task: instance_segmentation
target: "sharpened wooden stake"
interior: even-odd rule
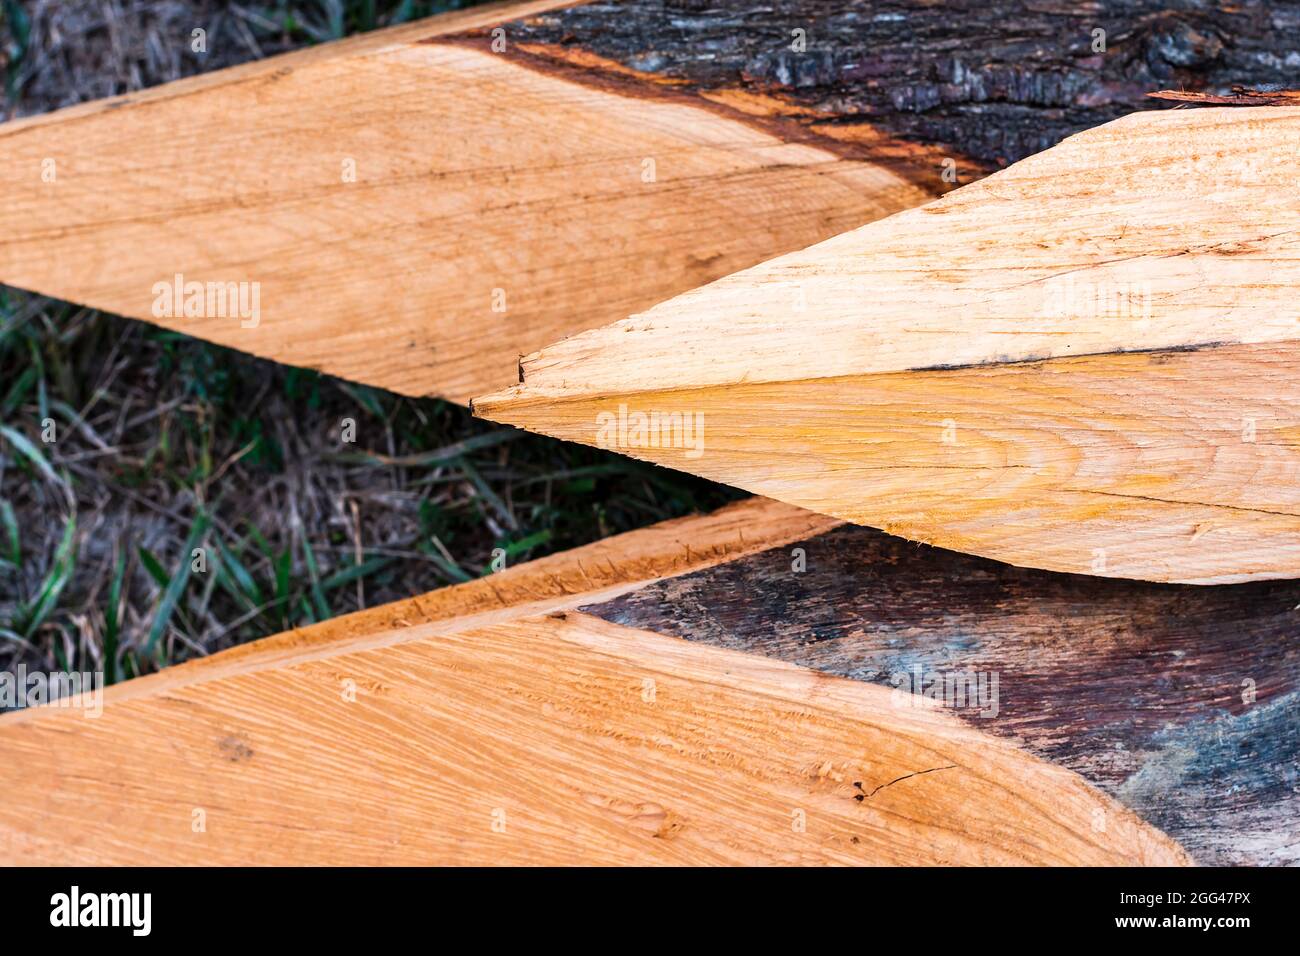
[[[514,384],[516,358],[562,337],[607,324],[722,276],[925,201],[1129,109],[1163,107],[1144,93],[1176,82],[1184,91],[1273,82],[1290,49],[1286,33],[1227,9],[1199,11],[1196,29],[1176,30],[1141,3],[1110,5],[1103,31],[1090,4],[990,7],[974,35],[934,2],[903,0],[884,18],[870,0],[843,0],[831,12],[818,0],[759,5],[719,0],[680,16],[679,5],[663,0],[531,1],[483,6],[0,127],[0,281],[142,319],[262,356],[409,394],[466,399]]]
[[[501,25],[562,5],[556,0],[538,0],[463,12],[0,127],[0,281],[138,318],[245,351],[410,395],[447,397],[459,402],[514,382],[517,357],[564,335],[596,327],[712,279],[929,199],[935,193],[866,147],[813,132],[793,120],[709,101],[595,61],[574,66],[518,48]]]
[[[0,860],[13,864],[827,864],[1186,864],[1191,859],[1181,846],[1081,775],[920,699],[899,702],[896,691],[783,663],[767,647],[720,649],[613,622],[620,598],[747,557],[788,564],[789,542],[825,533],[835,522],[773,502],[753,501],[720,512],[635,532],[416,599],[294,632],[115,686],[106,692],[101,713],[53,705],[0,716],[0,761],[14,769],[0,812]],[[747,609],[756,627],[765,620],[761,606]]]
[[[570,338],[524,358],[524,384],[473,402],[478,415],[568,439],[600,445],[914,539],[1032,567],[1171,582],[1208,583],[1300,576],[1300,198],[1293,171],[1300,144],[1300,108],[1199,109],[1136,114],[1087,132],[931,203],[717,281],[611,326]]]

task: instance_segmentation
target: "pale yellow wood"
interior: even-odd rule
[[[638,392],[586,399],[519,398],[474,403],[481,414],[570,440],[610,446],[629,454],[920,541],[1031,567],[1110,576],[1204,584],[1300,576],[1300,380],[1297,347],[1291,344],[1242,346],[1184,352],[1094,356],[1044,362],[713,388]],[[691,446],[643,448],[635,414],[652,412],[704,424]],[[629,421],[627,441],[602,441],[602,422],[619,421]],[[647,432],[650,437],[682,434],[673,429]]]
[[[1216,583],[1300,576],[1300,452],[1296,286],[1300,276],[1300,200],[1285,162],[1300,141],[1300,108],[1143,113],[1092,131],[937,201],[702,288],[626,322],[558,343],[525,360],[525,384],[474,402],[478,414],[572,440],[601,445],[915,539],[1037,568],[1164,581]],[[688,438],[673,423],[638,433],[638,416],[655,412],[703,426]],[[1133,314],[1087,311],[1095,296]]]
[[[542,1],[438,18],[394,31],[0,128],[0,281],[150,321],[241,350],[412,395],[441,395],[458,401],[517,382],[517,357],[562,336],[603,324],[710,280],[928,199],[930,195],[881,164],[843,158],[842,144],[790,124],[786,129],[721,104],[670,95],[648,80],[635,90],[572,78],[512,50],[500,54],[464,38],[466,31],[560,5]],[[235,315],[187,315],[158,290],[180,274],[185,282],[246,284],[243,310]]]
[[[1138,113],[1075,135],[1053,148],[932,202],[721,279],[616,324],[549,345],[523,362],[530,394],[587,395],[626,390],[630,383],[685,388],[1035,360],[1095,353],[1300,339],[1294,288],[1300,279],[1300,200],[1292,167],[1300,144],[1300,107],[1220,108]]]
[[[0,718],[0,761],[13,770],[0,808],[0,859],[9,864],[413,864],[734,864],[738,863],[1177,864],[1189,862],[1178,846],[1073,775],[963,725],[946,713],[894,706],[889,690],[611,624],[573,612],[463,628],[450,621],[407,628],[398,639],[338,651],[304,648],[295,659],[111,699],[98,720],[73,710],[37,709]]]

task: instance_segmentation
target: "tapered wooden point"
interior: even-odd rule
[[[1204,584],[1300,575],[1300,459],[1293,410],[1300,402],[1297,366],[1300,198],[1290,168],[1300,137],[1300,107],[1261,109],[1212,108],[1135,114],[1084,133],[943,198],[721,279],[614,325],[565,339],[526,358],[526,383],[475,401],[476,414],[568,439],[599,445],[915,539],[1044,569]]]
[[[515,358],[568,334],[599,326],[718,277],[926,200],[934,195],[866,148],[809,132],[803,125],[672,92],[653,80],[622,77],[616,64],[588,56],[579,68],[566,65],[575,52],[542,56],[512,39],[523,19],[563,5],[555,0],[534,0],[463,12],[0,127],[0,281],[151,322],[264,357],[415,396],[439,395],[457,401],[516,382]],[[497,49],[489,30],[508,22],[511,41]]]
[[[0,717],[0,760],[19,768],[0,806],[0,860],[6,863],[350,865],[441,864],[933,864],[1181,865],[1233,852],[1252,862],[1277,857],[1280,828],[1261,838],[1247,827],[1269,824],[1287,791],[1281,786],[1237,797],[1230,810],[1211,808],[1204,816],[1213,841],[1194,831],[1185,846],[1161,828],[1189,805],[1171,797],[1152,806],[1144,789],[1133,800],[1110,772],[1114,719],[1071,735],[1080,752],[1066,759],[988,719],[999,700],[980,691],[985,717],[945,710],[942,703],[877,683],[799,667],[747,632],[718,648],[700,628],[683,640],[671,622],[631,627],[615,619],[646,613],[636,594],[680,581],[710,607],[718,595],[701,573],[754,573],[744,560],[788,568],[787,545],[795,541],[823,562],[833,521],[769,501],[751,501],[708,516],[675,521],[503,571],[489,578],[294,631],[107,689],[93,716],[82,707],[39,707]],[[1214,726],[1169,752],[1197,755],[1200,774],[1215,772]],[[742,617],[769,637],[788,622],[754,603]],[[1031,622],[987,635],[1021,662],[1016,639],[1037,634]],[[1074,698],[1047,696],[1050,719],[1072,720]],[[905,596],[920,606],[934,599],[928,580],[919,580]],[[804,595],[794,593],[791,624],[805,626]],[[889,641],[889,621],[862,621],[867,631]],[[1103,639],[1112,617],[1086,621],[1089,634]],[[916,618],[922,634],[942,640],[946,628]],[[844,587],[842,575],[808,575],[829,587]],[[978,592],[957,613],[981,614]],[[1288,737],[1275,758],[1294,759]],[[1069,608],[1083,622],[1088,607]]]

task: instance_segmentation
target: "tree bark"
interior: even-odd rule
[[[1203,0],[1121,0],[1117,2],[970,0],[937,3],[924,0],[764,0],[722,4],[701,0],[618,0],[577,5],[506,25],[511,40],[560,52],[578,50],[604,56],[644,75],[670,79],[702,93],[736,88],[773,94],[809,113],[845,126],[865,124],[909,141],[949,150],[989,170],[1051,147],[1064,137],[1135,110],[1163,108],[1146,94],[1170,87],[1225,94],[1235,87],[1296,86],[1300,59],[1292,41],[1300,27],[1300,6],[1294,3],[1210,3]],[[798,51],[796,30],[804,31],[805,49]]]

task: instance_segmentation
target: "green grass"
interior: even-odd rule
[[[237,4],[220,0],[115,0],[114,4],[0,0],[0,74],[9,114],[38,113],[87,98],[99,98],[276,53],[474,5],[478,0],[248,0]],[[191,31],[200,27],[207,31],[205,51],[191,50]]]
[[[138,323],[0,288],[0,381],[11,382],[0,419],[0,667],[6,655],[128,677],[225,646],[491,573],[495,559],[508,565],[668,518],[715,507],[736,494],[712,484],[607,453],[487,424],[443,401],[410,399],[270,363]],[[344,445],[339,438],[344,417],[356,421],[357,441]],[[40,440],[45,419],[54,421],[56,441]]]

